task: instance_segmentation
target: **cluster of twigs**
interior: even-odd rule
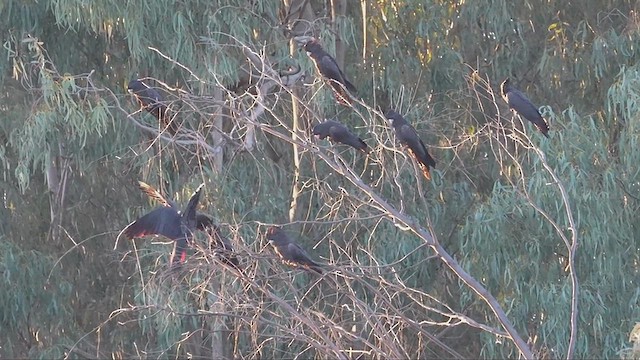
[[[124,325],[141,313],[150,319],[193,318],[199,325],[186,333],[176,345],[198,344],[192,351],[220,354],[226,339],[233,339],[233,353],[249,357],[298,356],[312,355],[347,358],[363,355],[368,358],[404,358],[423,356],[465,357],[441,338],[455,326],[465,325],[499,338],[506,338],[515,346],[522,357],[532,360],[535,356],[530,345],[515,328],[499,301],[443,247],[432,229],[429,217],[418,220],[380,194],[341,154],[338,148],[320,146],[306,134],[295,131],[276,109],[280,97],[284,94],[296,96],[292,89],[305,76],[301,68],[279,72],[259,53],[240,43],[243,52],[258,74],[255,93],[237,95],[224,91],[218,97],[208,98],[177,90],[173,99],[182,102],[181,115],[195,112],[200,120],[218,117],[234,123],[230,132],[201,120],[193,131],[186,122],[177,135],[172,137],[132,115],[120,101],[122,97],[92,83],[89,90],[109,94],[114,108],[125,114],[130,122],[143,132],[154,135],[156,141],[170,144],[200,158],[221,156],[226,148],[249,152],[255,149],[259,132],[303,150],[332,170],[332,174],[347,181],[351,188],[342,192],[358,210],[351,223],[360,219],[388,221],[403,231],[413,234],[422,243],[415,251],[429,249],[429,259],[439,259],[461,284],[473,291],[495,316],[490,323],[480,321],[407,282],[399,273],[395,264],[385,264],[371,252],[361,248],[356,255],[331,240],[327,246],[340,260],[323,276],[311,278],[306,286],[299,286],[297,273],[283,272],[281,264],[270,262],[261,248],[240,240],[241,231],[234,229],[236,249],[245,259],[243,271],[226,268],[217,261],[214,251],[203,247],[182,273],[189,275],[187,294],[192,302],[187,311],[174,308],[168,299],[152,293],[162,288],[164,272],[160,272],[140,289],[145,298],[143,305],[129,304],[114,312],[106,322],[117,321]],[[527,202],[553,226],[567,248],[573,292],[571,307],[571,340],[567,357],[571,358],[575,347],[578,284],[573,263],[578,239],[570,203],[562,181],[547,161],[545,154],[517,126],[505,129],[506,118],[488,82],[475,74],[469,80],[480,106],[493,105],[492,114],[477,132],[448,147],[453,150],[464,141],[476,141],[482,134],[490,141],[496,160],[518,166],[519,172],[512,184]],[[570,226],[568,233],[528,194],[523,181],[526,172],[519,157],[514,154],[514,145],[537,157],[557,188]],[[399,172],[408,171],[395,150],[388,132],[381,131],[384,117],[380,112],[358,100],[356,110],[377,142],[367,160],[395,178]],[[204,128],[218,134],[223,141],[212,144],[203,133]],[[208,338],[211,349],[202,349],[203,340],[192,342],[197,336]],[[384,154],[388,150],[394,154],[393,164],[389,166]],[[188,71],[187,67],[152,49],[166,59]],[[275,125],[265,122],[267,115],[275,119]],[[414,170],[416,182],[422,177]],[[251,344],[251,351],[247,352],[246,345]],[[292,353],[283,353],[289,347]]]

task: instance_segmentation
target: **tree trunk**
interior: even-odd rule
[[[296,143],[298,139],[298,134],[301,130],[300,117],[300,110],[298,102],[299,97],[299,92],[294,90],[291,95],[292,105],[292,129],[293,151],[294,177],[291,194],[291,200],[289,212],[289,221],[293,222],[296,218],[298,203],[298,199],[301,193],[300,178],[301,153],[299,147]],[[306,34],[309,30],[309,25],[313,19],[314,15],[307,1],[303,0],[284,0],[285,6],[289,13],[288,19],[291,24],[291,29],[294,34]],[[290,42],[290,54],[294,57],[297,51],[297,46],[294,42]],[[297,21],[303,18],[308,21]]]
[[[344,69],[345,58],[346,50],[345,45],[341,37],[340,21],[346,14],[346,0],[331,0],[331,14],[332,26],[333,30],[336,35],[335,42],[335,57],[336,61],[341,69]]]

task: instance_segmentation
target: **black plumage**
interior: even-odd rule
[[[304,45],[305,50],[314,63],[317,70],[320,74],[329,84],[334,91],[337,102],[348,106],[352,104],[352,100],[349,91],[356,93],[356,88],[346,77],[338,65],[335,59],[325,51],[316,39],[312,39]]]
[[[503,99],[506,101],[510,108],[535,125],[542,134],[548,137],[549,126],[540,113],[537,107],[528,99],[526,95],[512,86],[508,77],[501,83],[500,88]]]
[[[160,235],[169,238],[175,242],[174,250],[171,256],[170,262],[173,267],[182,263],[186,260],[186,254],[187,246],[198,226],[196,214],[196,208],[198,204],[201,190],[204,184],[201,184],[191,197],[185,209],[181,214],[175,206],[165,206],[159,207],[146,214],[127,226],[124,231],[126,237],[131,239],[148,235]]]
[[[198,222],[197,229],[207,233],[212,241],[213,249],[218,255],[218,257],[222,263],[232,267],[240,271],[239,262],[238,258],[234,254],[234,250],[230,240],[221,234],[218,225],[214,224],[211,218],[202,214],[197,214],[197,220]]]
[[[282,261],[287,264],[294,267],[301,267],[305,269],[314,271],[320,274],[324,273],[320,265],[312,260],[305,250],[300,247],[293,239],[289,237],[287,233],[277,226],[271,226],[267,232],[267,238],[274,249],[275,252]]]
[[[396,134],[396,136],[402,145],[408,150],[410,154],[418,164],[423,174],[427,180],[431,180],[430,168],[435,167],[436,163],[432,156],[428,152],[426,147],[414,128],[405,120],[403,116],[394,110],[390,109],[386,114],[387,119],[391,122]]]
[[[369,149],[366,143],[360,138],[351,132],[346,126],[339,122],[334,120],[326,120],[326,121],[317,125],[313,129],[313,135],[315,135],[322,140],[328,137],[334,142],[341,143],[352,147],[365,153],[369,153]]]
[[[148,112],[154,116],[166,130],[174,136],[177,131],[177,125],[173,122],[163,98],[158,91],[139,80],[131,80],[128,85],[128,91],[133,94],[140,105]]]
[[[213,241],[214,251],[218,252],[221,262],[239,270],[239,262],[236,256],[233,255],[234,249],[229,239],[220,234],[219,227],[213,223],[213,219],[204,214],[196,212],[196,230],[206,232]],[[151,186],[141,181],[138,181],[140,189],[151,198],[159,202],[166,207],[171,207],[177,210],[177,205],[171,200],[162,195],[160,192]]]

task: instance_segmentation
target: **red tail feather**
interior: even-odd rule
[[[353,101],[349,93],[343,85],[335,81],[329,81],[335,95],[335,98],[338,103],[347,106],[351,106],[353,102]]]

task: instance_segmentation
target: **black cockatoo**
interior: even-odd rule
[[[352,147],[365,153],[369,153],[369,149],[365,142],[360,138],[352,133],[350,131],[346,126],[339,122],[334,120],[326,120],[326,121],[317,125],[313,129],[313,135],[317,136],[320,139],[324,139],[328,137],[334,142],[341,143]]]
[[[171,206],[172,202],[166,201],[169,206],[163,206],[155,209],[141,217],[127,226],[124,231],[126,237],[130,239],[141,237],[147,235],[161,235],[175,241],[174,250],[171,256],[170,262],[172,267],[183,263],[186,259],[186,252],[188,243],[190,242],[194,232],[198,227],[198,219],[196,215],[196,208],[198,204],[201,190],[204,184],[201,184],[192,195],[185,209],[181,214],[175,206]],[[157,194],[164,199],[159,193]]]
[[[196,230],[206,232],[210,237],[213,240],[214,250],[219,253],[219,257],[222,263],[232,266],[239,270],[239,262],[237,258],[233,253],[234,252],[233,247],[229,239],[220,234],[218,226],[214,224],[212,218],[204,214],[196,212]],[[156,200],[166,207],[171,207],[177,210],[177,205],[172,201],[164,196],[157,190],[151,186],[139,180],[139,186],[141,190],[151,198]],[[186,248],[184,252],[186,253]]]
[[[338,65],[335,59],[325,51],[316,39],[313,38],[304,45],[305,50],[313,61],[317,70],[320,74],[329,84],[334,91],[337,102],[347,106],[351,105],[353,101],[350,96],[349,92],[356,92],[356,88],[346,77]]]
[[[547,123],[540,113],[537,107],[528,99],[526,95],[512,86],[508,77],[500,84],[500,90],[503,98],[510,108],[523,117],[535,125],[544,136],[549,137],[548,135],[549,127]]]
[[[149,86],[140,80],[131,80],[128,85],[128,91],[133,94],[140,105],[157,119],[159,120],[160,125],[173,135],[177,132],[177,127],[170,115],[167,106],[163,101],[163,98],[157,90]]]
[[[431,167],[435,167],[436,163],[432,156],[428,152],[424,144],[413,127],[404,118],[404,117],[394,110],[389,110],[386,114],[387,119],[390,121],[395,131],[397,137],[400,142],[409,152],[418,164],[423,174],[427,180],[431,180],[430,169]]]
[[[273,247],[275,252],[282,261],[287,264],[294,267],[301,267],[308,270],[312,270],[322,275],[323,271],[320,265],[312,260],[305,250],[300,247],[293,239],[289,237],[287,233],[277,226],[271,226],[267,232],[267,238]]]

